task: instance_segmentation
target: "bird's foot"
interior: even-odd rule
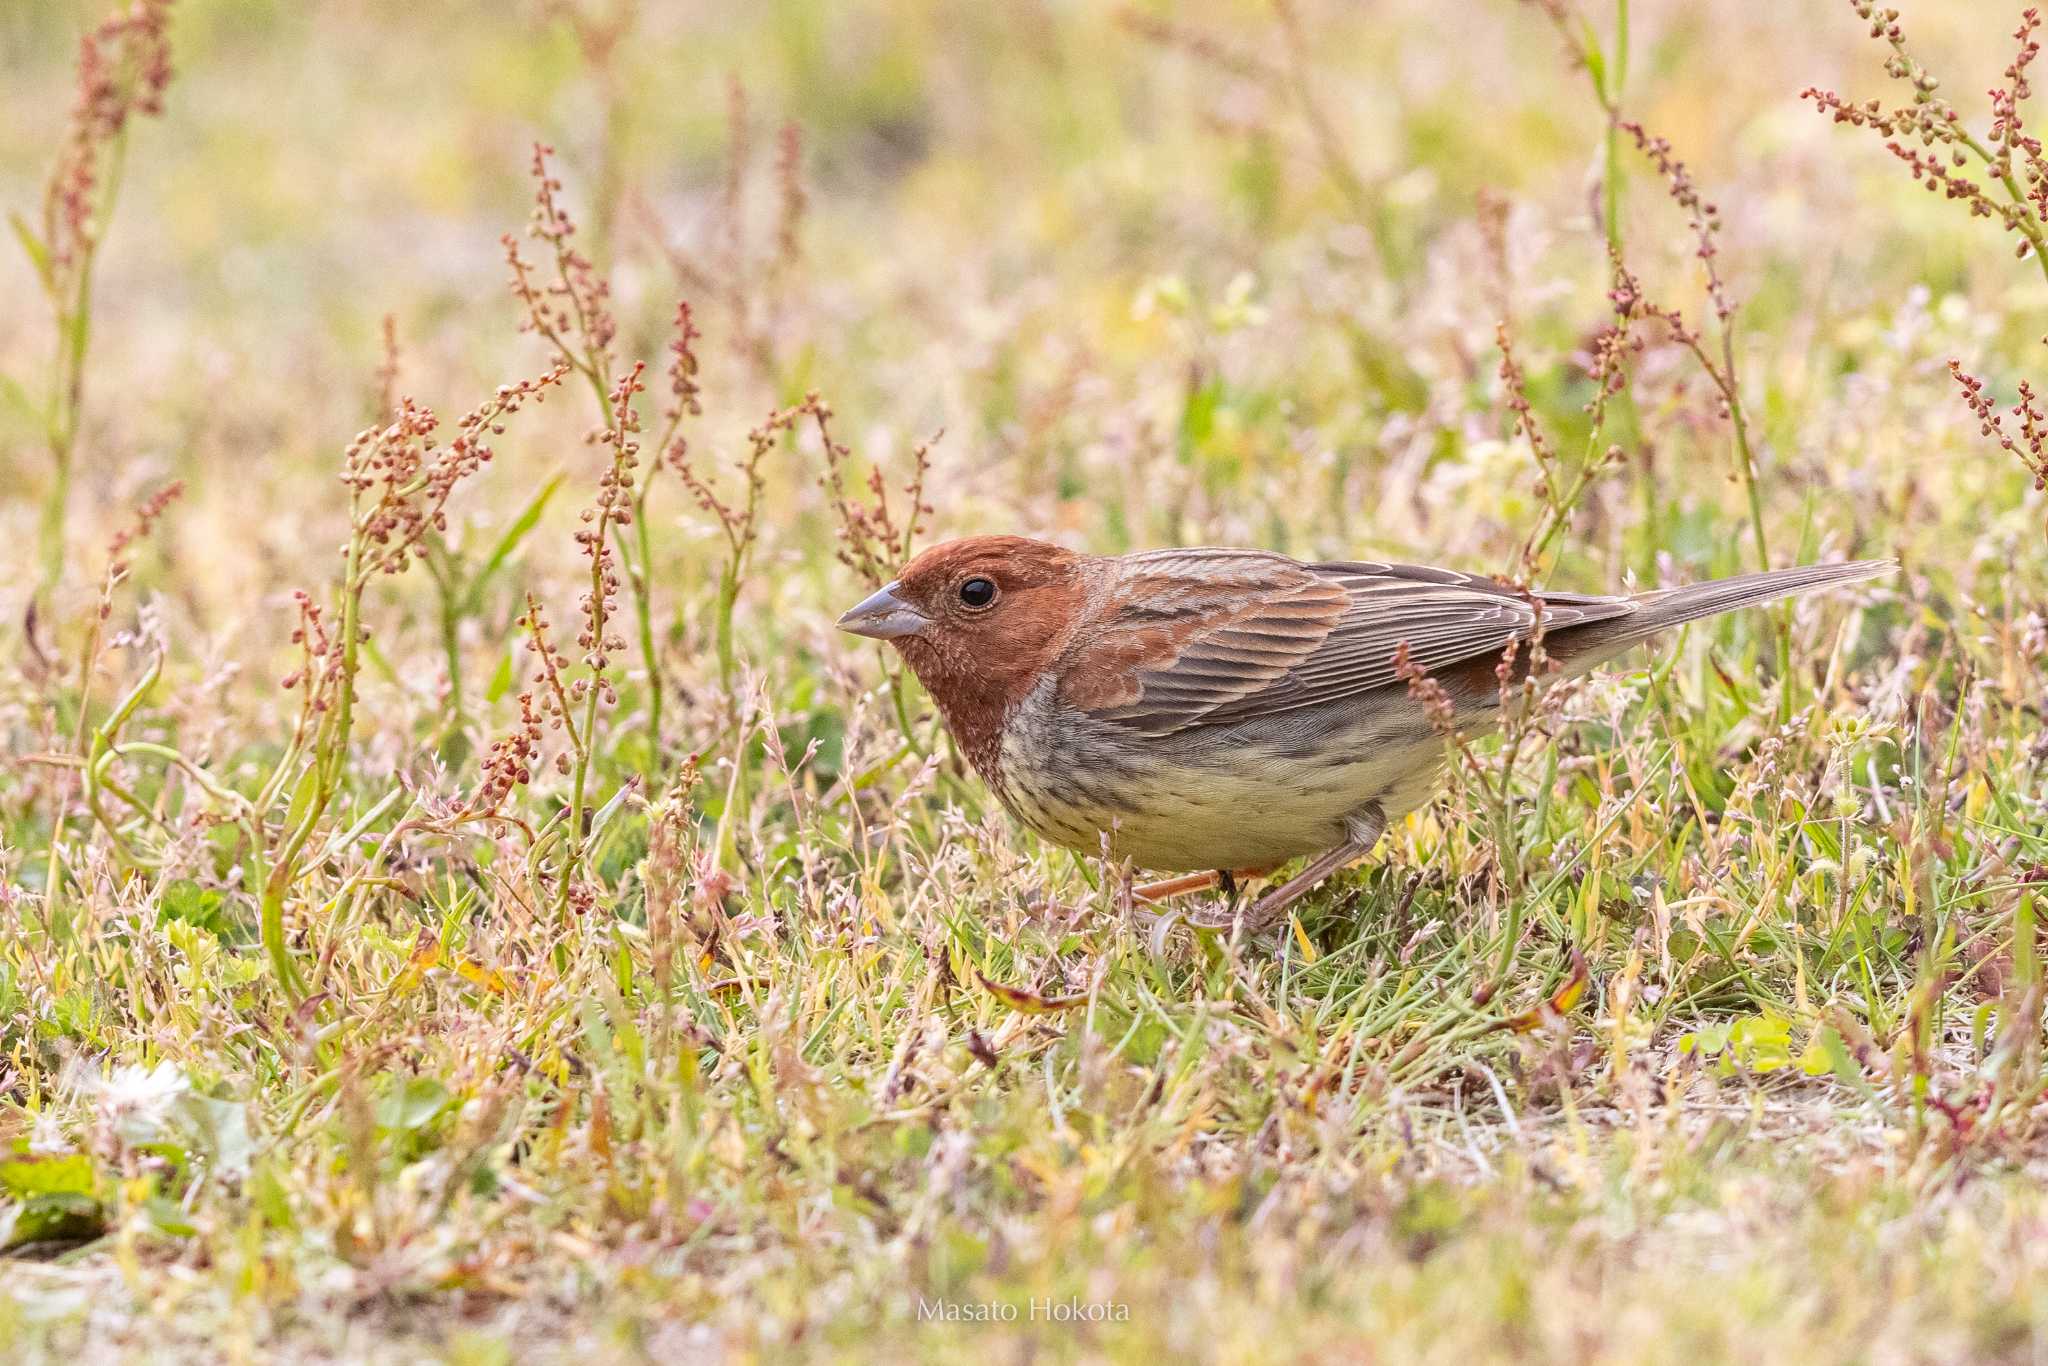
[[[1272,925],[1295,903],[1337,871],[1369,853],[1384,832],[1385,816],[1377,803],[1368,803],[1347,823],[1347,840],[1313,859],[1301,872],[1239,912],[1234,896],[1221,907],[1192,912],[1187,918],[1190,924],[1212,929],[1231,929],[1240,926],[1245,934],[1257,934]]]

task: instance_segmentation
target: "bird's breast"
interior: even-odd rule
[[[1332,847],[1345,839],[1344,820],[1367,802],[1378,801],[1391,817],[1426,802],[1442,768],[1442,745],[1414,710],[1355,704],[1345,709],[1316,709],[1232,727],[1199,727],[1152,737],[1059,703],[1047,681],[1012,712],[1003,734],[998,791],[1008,810],[1043,839],[1086,854],[1106,852],[1144,868],[1168,871],[1267,866]]]

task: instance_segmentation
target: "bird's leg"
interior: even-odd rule
[[[1188,874],[1180,877],[1133,888],[1133,896],[1140,901],[1157,902],[1166,898],[1220,887],[1233,899],[1237,893],[1240,880],[1260,877],[1272,871],[1272,867],[1244,867],[1235,869],[1220,869]]]
[[[1182,876],[1133,888],[1132,894],[1138,901],[1157,902],[1177,895],[1206,890],[1217,885],[1223,874],[1220,870],[1212,870]]]
[[[1301,872],[1278,888],[1264,895],[1242,913],[1242,925],[1246,933],[1257,933],[1276,921],[1288,908],[1335,872],[1369,853],[1384,832],[1386,816],[1377,802],[1367,804],[1346,820],[1346,841],[1316,857]]]

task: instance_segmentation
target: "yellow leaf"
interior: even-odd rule
[[[1588,969],[1582,954],[1573,949],[1571,973],[1548,1000],[1531,1009],[1501,1022],[1494,1028],[1511,1030],[1517,1033],[1528,1033],[1540,1028],[1548,1021],[1569,1012],[1585,997],[1589,984]]]
[[[1303,954],[1305,963],[1313,964],[1320,956],[1315,947],[1307,937],[1297,916],[1289,916],[1293,935]]]
[[[394,991],[409,991],[417,987],[426,972],[439,964],[441,953],[440,941],[434,932],[424,927],[420,931],[413,950],[405,965],[392,981],[390,989]]]
[[[1980,776],[1971,786],[1966,796],[1964,813],[1966,820],[1974,822],[1979,819],[1990,802],[1991,792],[1985,780]]]
[[[473,984],[492,993],[502,995],[509,994],[509,983],[498,971],[470,958],[463,958],[454,963],[454,972]]]

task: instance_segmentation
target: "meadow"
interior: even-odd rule
[[[2048,877],[2048,410],[2048,177],[2029,80],[2038,21],[2018,4],[1611,0],[1196,0],[1185,4],[319,0],[30,0],[0,11],[0,881],[0,1358],[24,1361],[1079,1360],[2037,1362],[2048,1357],[2048,1090],[2040,913]],[[1039,844],[992,801],[894,655],[832,623],[919,547],[996,530],[1100,552],[1201,543],[1431,563],[1601,593],[1830,558],[1896,557],[1896,576],[1709,624],[1519,705],[1505,733],[1453,747],[1449,790],[1266,936],[1201,930],[1130,897],[1131,871]]]

